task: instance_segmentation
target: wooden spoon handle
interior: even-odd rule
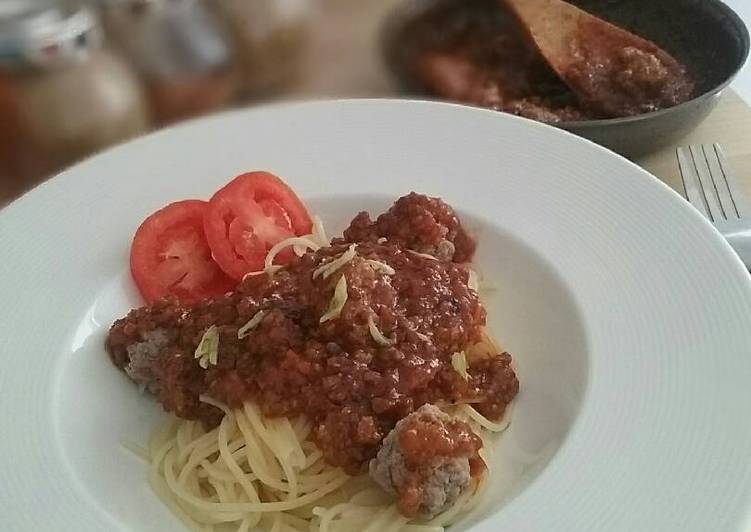
[[[562,74],[570,64],[571,43],[576,34],[581,19],[589,14],[569,4],[565,4],[559,0],[500,0],[518,20],[520,28],[526,33],[531,42],[541,53],[557,73]]]
[[[690,97],[694,85],[684,66],[654,43],[596,17],[562,0],[501,0],[519,20],[520,25],[544,59],[577,96],[582,104],[599,112],[605,116],[628,116],[652,111],[681,103]]]

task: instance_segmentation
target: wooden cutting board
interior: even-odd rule
[[[751,108],[733,90],[727,90],[721,98],[717,107],[697,129],[674,145],[665,148],[651,155],[639,159],[635,162],[643,167],[678,191],[683,195],[683,190],[678,169],[675,149],[681,145],[709,143],[719,143],[727,156],[747,196],[751,199]]]

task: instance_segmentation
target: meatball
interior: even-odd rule
[[[158,379],[154,372],[155,367],[158,365],[162,349],[167,346],[169,340],[165,330],[160,328],[142,333],[143,340],[139,342],[135,342],[127,346],[127,351],[129,362],[125,365],[124,370],[129,377],[143,388],[152,393],[157,394],[160,388]]]
[[[383,440],[383,444],[376,457],[370,463],[370,475],[383,489],[398,496],[398,505],[401,512],[408,517],[419,516],[429,519],[449,508],[470,485],[471,479],[484,471],[484,464],[478,453],[482,444],[480,439],[467,424],[448,415],[435,406],[427,404],[398,422],[394,428]]]

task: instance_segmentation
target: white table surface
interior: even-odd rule
[[[751,62],[748,62],[732,86],[735,90],[745,101],[751,105]],[[751,28],[751,0],[724,0],[725,3],[738,13],[748,26]]]

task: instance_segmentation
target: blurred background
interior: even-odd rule
[[[399,4],[420,4],[419,0],[0,0],[0,206],[67,166],[112,145],[173,123],[221,110],[288,98],[388,96],[397,92],[382,62],[380,44],[384,19]],[[751,17],[750,0],[725,0],[747,20]],[[751,98],[751,74],[743,71],[735,89]]]
[[[288,98],[310,98],[340,96],[382,96],[392,92],[380,61],[378,38],[379,24],[396,0],[0,0],[0,205],[71,164],[109,146],[177,122],[229,108]]]

